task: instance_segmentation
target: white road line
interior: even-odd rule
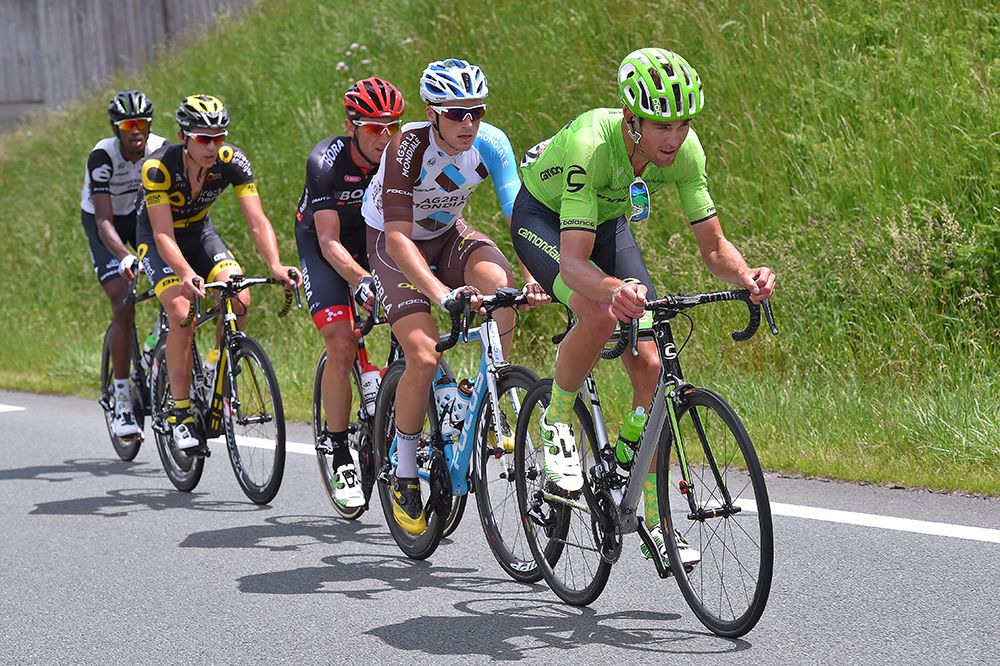
[[[9,412],[24,411],[25,409],[24,407],[11,405],[0,404],[0,412]]]
[[[1000,530],[918,520],[789,504],[772,502],[771,507],[772,515],[809,519],[915,533],[996,543],[1000,543]],[[316,455],[313,444],[286,441],[286,451],[311,456]],[[273,448],[272,441],[256,438],[240,437],[240,445]],[[736,501],[745,510],[751,511],[755,508],[752,502],[744,501]],[[224,444],[222,437],[211,441]]]
[[[772,515],[776,515],[871,527],[883,529],[996,543],[1000,543],[1000,530],[887,516],[771,502]],[[737,501],[739,505],[746,510],[753,510],[753,503]]]

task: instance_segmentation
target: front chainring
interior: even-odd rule
[[[443,452],[438,447],[431,447],[430,484],[430,494],[427,506],[428,511],[437,511],[442,521],[447,521],[452,507],[452,485]]]
[[[602,559],[611,564],[615,563],[619,558],[622,552],[623,538],[620,519],[616,505],[611,496],[606,490],[598,490],[594,495],[591,505],[592,515],[592,530]]]

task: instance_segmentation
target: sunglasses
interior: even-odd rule
[[[228,133],[227,130],[220,134],[211,134],[213,135],[195,133],[187,131],[183,131],[185,135],[201,145],[211,145],[220,146],[224,141]]]
[[[128,120],[116,121],[115,126],[120,130],[130,132],[135,130],[146,131],[150,128],[150,119],[126,119]]]
[[[486,104],[470,107],[458,107],[430,106],[434,111],[454,122],[463,122],[468,116],[474,122],[479,120],[486,114]]]
[[[378,137],[385,133],[391,137],[400,130],[400,122],[389,123],[371,122],[352,120],[352,123],[366,133],[374,137]]]
[[[629,222],[641,222],[648,218],[650,210],[650,197],[648,188],[646,184],[640,177],[636,177],[629,187],[629,196],[632,212],[629,218]]]

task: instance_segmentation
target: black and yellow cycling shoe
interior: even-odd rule
[[[427,529],[427,522],[420,493],[420,484],[418,478],[402,478],[392,477],[393,514],[396,521],[407,533],[417,537]]]

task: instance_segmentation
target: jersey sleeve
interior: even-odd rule
[[[111,194],[111,190],[110,185],[114,169],[113,163],[111,157],[105,150],[99,149],[95,149],[90,154],[87,161],[87,170],[89,175],[90,189],[90,194]]]
[[[142,169],[142,195],[147,209],[157,205],[170,203],[169,191],[172,183],[169,169],[157,158],[150,157],[143,162]]]
[[[413,188],[418,179],[423,159],[423,153],[427,150],[428,141],[426,132],[412,131],[402,131],[386,148],[387,153],[383,166],[384,170],[382,195],[383,217],[385,223],[402,221],[413,222]]]
[[[309,210],[314,212],[322,210],[336,210],[336,200],[330,186],[328,177],[331,171],[323,166],[322,153],[318,155],[314,153],[306,163],[306,183],[307,199],[305,203]]]
[[[233,185],[237,198],[252,196],[258,196],[253,170],[249,158],[240,148],[224,143],[219,149],[219,158],[222,163],[229,182]]]
[[[716,215],[716,208],[709,192],[707,183],[706,157],[697,135],[691,130],[678,154],[676,163],[677,169],[677,177],[676,184],[683,212],[692,225],[706,220]]]
[[[486,140],[481,150],[483,161],[493,181],[498,200],[505,217],[511,216],[515,199],[519,191],[521,183],[517,170],[513,149],[510,140],[504,132],[496,127],[483,125],[480,130],[480,135]]]
[[[569,230],[595,231],[599,222],[597,193],[601,180],[605,175],[606,163],[609,158],[604,144],[592,133],[577,131],[566,147],[563,169],[559,175],[562,179],[562,194],[560,200],[560,231]]]

